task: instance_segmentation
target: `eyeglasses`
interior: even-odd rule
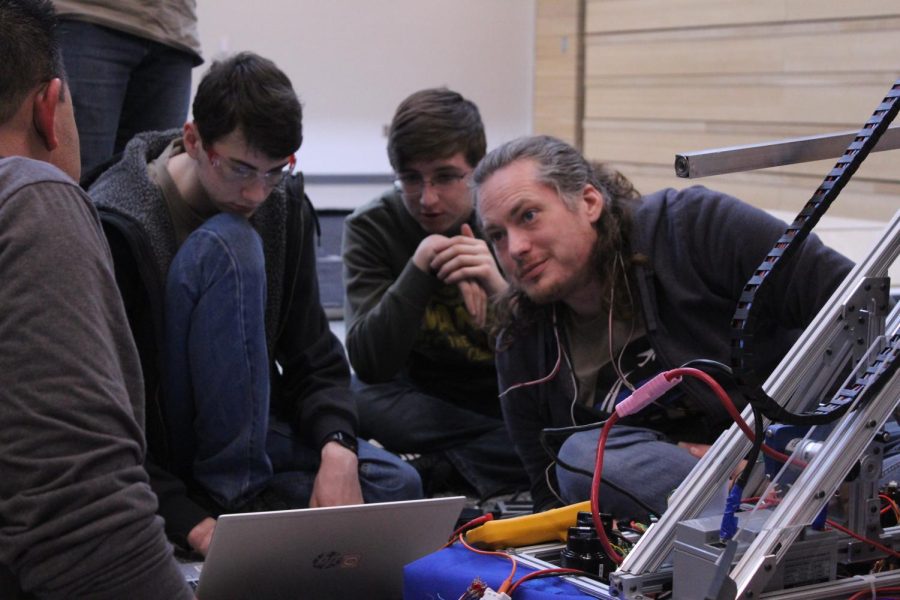
[[[415,199],[420,197],[428,184],[438,193],[449,189],[457,184],[467,177],[469,173],[465,173],[457,171],[447,171],[445,172],[440,172],[427,179],[418,174],[401,175],[393,182],[395,187],[406,199]]]
[[[263,173],[252,167],[237,162],[232,159],[222,156],[209,148],[206,152],[212,166],[217,169],[226,181],[247,184],[254,182],[257,178],[261,180],[264,186],[271,188],[277,186],[287,174],[291,173],[296,165],[296,159],[294,155],[290,156],[286,165]]]

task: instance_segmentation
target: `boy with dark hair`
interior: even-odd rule
[[[302,142],[302,108],[287,76],[268,59],[249,53],[241,53],[227,61],[215,62],[199,84],[193,107],[194,115],[203,115],[200,119],[194,118],[198,133],[209,145],[240,129],[248,145],[271,157],[290,156],[299,148]]]
[[[205,554],[218,512],[322,506],[414,498],[420,496],[420,482],[412,469],[388,453],[356,439],[356,412],[348,386],[349,370],[339,342],[331,333],[318,297],[314,260],[314,217],[299,176],[287,176],[302,140],[301,107],[288,78],[270,61],[247,52],[213,64],[199,88],[193,107],[194,120],[181,130],[137,135],[128,145],[121,161],[103,174],[89,190],[101,214],[115,261],[117,276],[141,356],[148,394],[152,400],[150,446],[154,460],[187,484],[187,491],[163,473],[154,480],[169,534]]]
[[[399,174],[413,162],[424,157],[447,158],[461,152],[469,165],[475,166],[486,153],[486,141],[484,129],[478,109],[474,103],[455,92],[443,88],[419,90],[408,97],[398,106],[389,130],[388,155],[390,163]]]
[[[47,0],[0,0],[0,237],[0,455],[3,464],[0,485],[0,598],[163,598],[184,599],[192,596],[173,558],[144,468],[144,400],[139,363],[115,281],[108,249],[91,202],[74,181],[80,176],[79,140],[55,36],[57,22],[52,5]]]
[[[441,492],[437,474],[463,477],[451,487],[474,491],[481,499],[525,488],[527,479],[500,419],[493,354],[485,326],[487,299],[507,287],[485,242],[478,236],[468,184],[469,175],[485,152],[485,133],[477,107],[459,94],[444,88],[418,91],[400,103],[389,129],[388,155],[397,176],[394,189],[355,211],[345,222],[343,255],[346,287],[347,349],[360,381],[359,406],[361,430],[395,452],[424,454],[417,464],[426,478],[426,491]]]

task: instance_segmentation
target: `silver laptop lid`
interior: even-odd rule
[[[198,593],[200,600],[256,599],[260,598],[294,600],[301,599],[400,598],[402,594],[402,569],[404,565],[437,550],[445,543],[465,503],[465,498],[461,496],[410,501],[270,512],[222,515],[218,521],[207,558],[202,568]]]

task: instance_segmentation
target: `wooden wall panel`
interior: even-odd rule
[[[842,20],[900,15],[900,7],[895,0],[862,0],[854,2],[842,0],[595,0],[590,0],[587,13],[586,28],[589,33],[691,28],[725,26],[739,24],[780,23],[796,21],[817,21],[838,19]]]
[[[586,74],[588,78],[619,76],[664,76],[674,74],[681,76],[755,74],[804,75],[825,73],[833,75],[858,72],[863,66],[866,72],[890,72],[898,68],[897,37],[900,33],[900,18],[894,17],[877,21],[861,21],[721,28],[713,31],[681,30],[664,34],[592,35],[586,40]]]
[[[862,125],[872,113],[895,79],[888,79],[885,85],[863,84],[841,87],[838,80],[824,81],[817,85],[781,86],[768,83],[755,85],[717,84],[713,81],[694,82],[690,87],[670,82],[648,85],[611,84],[587,88],[585,115],[587,119],[602,118],[684,120],[725,121],[769,123],[816,123],[828,125],[821,133],[844,128],[846,124],[856,123],[851,129]]]
[[[672,168],[676,153],[859,129],[900,74],[900,0],[864,0],[855,3],[795,0],[587,0],[585,20],[583,151],[589,158],[613,162],[646,193],[660,187],[684,187],[697,183],[726,191],[767,209],[799,210],[833,164],[832,160],[694,180],[677,179]],[[900,154],[899,150],[872,154],[828,214],[885,221],[900,207]]]
[[[553,135],[579,147],[582,143],[583,95],[584,0],[537,0],[535,50],[534,113],[533,133]]]

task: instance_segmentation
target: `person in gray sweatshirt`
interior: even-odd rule
[[[56,15],[47,0],[0,0],[0,222],[0,504],[0,598],[192,598],[173,557],[144,467],[144,392],[139,360],[117,288],[110,254],[92,203],[75,182],[80,173],[79,144],[72,106],[55,37]]]

